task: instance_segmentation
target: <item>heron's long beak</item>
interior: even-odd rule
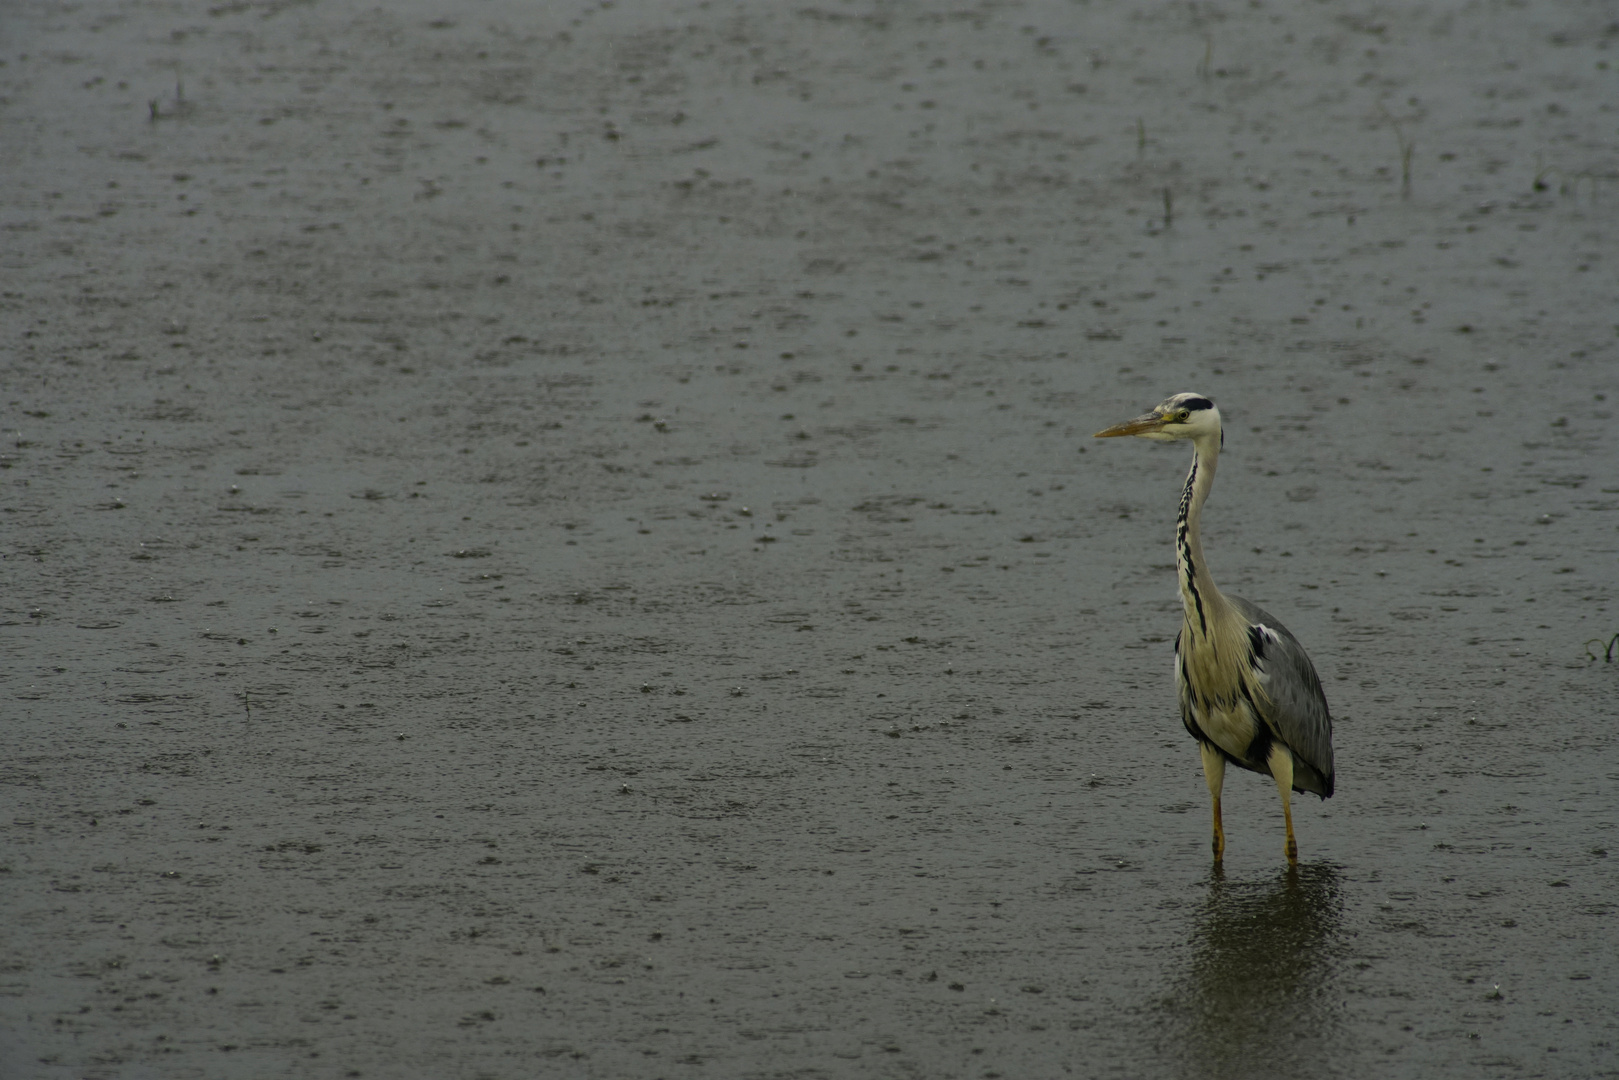
[[[1095,434],[1096,438],[1128,436],[1134,436],[1161,429],[1168,421],[1167,417],[1154,413],[1150,413],[1116,425]]]

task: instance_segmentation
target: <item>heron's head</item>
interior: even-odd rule
[[[1166,399],[1146,414],[1096,433],[1095,438],[1133,436],[1163,441],[1209,438],[1222,440],[1220,411],[1208,397],[1195,393],[1181,393]]]

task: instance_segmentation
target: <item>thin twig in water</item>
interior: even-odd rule
[[[1605,662],[1611,663],[1619,646],[1619,633],[1617,633],[1605,643],[1603,658]],[[1597,658],[1590,648],[1591,644],[1604,645],[1603,639],[1598,638],[1586,640],[1585,647],[1589,660],[1594,662]]]
[[[1379,102],[1379,109],[1392,126],[1396,136],[1400,154],[1401,166],[1401,190],[1402,198],[1409,198],[1411,190],[1411,164],[1414,147],[1414,142],[1407,139],[1400,123],[1383,104]]]

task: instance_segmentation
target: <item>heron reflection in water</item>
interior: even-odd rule
[[[1253,882],[1228,882],[1218,867],[1213,870],[1202,906],[1195,916],[1190,943],[1191,962],[1174,980],[1161,1014],[1171,1028],[1162,1049],[1178,1059],[1182,1074],[1202,1080],[1251,1080],[1322,1075],[1329,1063],[1345,1057],[1342,1002],[1333,977],[1343,958],[1342,901],[1337,868],[1325,865],[1302,865]]]

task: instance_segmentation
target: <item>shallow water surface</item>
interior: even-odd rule
[[[1412,5],[1364,16],[1333,5],[711,5],[170,4],[26,5],[1,30],[3,290],[3,706],[11,753],[0,764],[0,1075],[23,1077],[1590,1077],[1616,1074],[1615,664],[1588,658],[1619,626],[1610,15],[1600,4]],[[1274,785],[1247,773],[1227,777],[1225,867],[1210,866],[1207,792],[1169,680],[1179,609],[1170,539],[1187,449],[1089,436],[1183,389],[1218,401],[1228,436],[1204,531],[1215,579],[1283,620],[1313,654],[1336,718],[1337,795],[1293,802],[1302,864],[1287,870]]]

